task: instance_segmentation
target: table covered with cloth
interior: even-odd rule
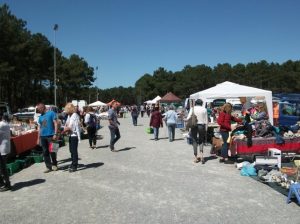
[[[284,138],[284,144],[276,144],[276,138],[274,137],[262,138],[264,137],[255,137],[257,138],[252,138],[252,146],[247,147],[247,138],[246,140],[238,139],[234,139],[232,142],[230,147],[231,155],[243,155],[249,154],[247,155],[256,154],[266,154],[269,148],[275,148],[280,150],[283,152],[289,152],[300,153],[300,137],[288,138]]]
[[[32,132],[24,134],[19,136],[11,137],[11,141],[12,147],[14,147],[16,155],[18,155],[29,150],[34,149],[37,144],[38,135],[38,131],[32,131]]]

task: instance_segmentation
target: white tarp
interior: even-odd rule
[[[272,91],[265,90],[247,86],[241,85],[227,81],[224,82],[219,84],[215,86],[210,88],[190,95],[191,100],[192,99],[199,99],[203,100],[203,105],[205,105],[209,98],[210,99],[215,99],[222,98],[224,99],[240,97],[264,97],[266,102],[267,108],[268,110],[269,120],[273,125],[273,117],[272,96]]]
[[[100,101],[97,101],[88,105],[94,107],[99,106],[106,106],[108,105]]]

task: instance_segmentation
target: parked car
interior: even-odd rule
[[[18,119],[19,120],[24,120],[33,119],[34,117],[35,111],[35,107],[31,106],[31,107],[21,109],[21,111],[17,113],[14,113],[13,116],[14,117]]]
[[[283,126],[288,126],[296,124],[299,120],[300,122],[300,101],[298,100],[293,100],[295,101],[290,100],[290,101],[279,102],[279,124]]]

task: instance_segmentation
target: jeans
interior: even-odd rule
[[[10,183],[9,177],[6,166],[6,156],[2,155],[1,154],[0,152],[0,184],[6,186],[6,187],[10,187],[11,186]]]
[[[72,164],[71,162],[71,167],[73,168],[77,168],[78,164],[78,137],[76,136],[70,136],[69,139],[69,149],[71,156]]]
[[[193,141],[193,143],[194,155],[197,156],[197,149],[198,145],[201,145],[200,152],[203,152],[203,144],[205,139],[206,133],[206,126],[203,124],[198,124],[197,126],[192,128],[191,130],[191,134]]]
[[[223,158],[227,158],[228,156],[228,145],[227,140],[229,136],[229,132],[223,131],[220,132],[220,133],[222,137],[223,143],[222,147],[221,148],[221,155]]]
[[[132,116],[133,125],[136,126],[137,126],[137,118],[139,117],[135,116]]]
[[[89,145],[91,146],[93,145],[91,144],[96,145],[96,127],[87,127],[88,136],[89,140]]]
[[[170,142],[174,140],[175,136],[175,130],[176,124],[168,124],[167,127],[168,125],[168,130],[169,140]]]
[[[157,141],[158,139],[159,131],[159,127],[153,127],[154,135],[154,137]]]
[[[110,146],[114,146],[115,143],[119,140],[121,136],[120,137],[120,132],[118,127],[109,127],[110,132],[111,136],[110,142]]]
[[[40,136],[41,144],[43,151],[43,155],[46,167],[49,169],[52,169],[52,165],[57,166],[57,156],[55,152],[49,152],[49,144],[52,140],[52,136]]]

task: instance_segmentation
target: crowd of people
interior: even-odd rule
[[[259,121],[268,119],[268,113],[265,103],[256,104],[246,109],[241,113],[246,116],[243,120],[232,113],[232,105],[226,102],[222,107],[216,108],[207,108],[203,105],[203,101],[199,99],[193,102],[187,110],[176,111],[174,105],[162,106],[158,104],[154,105],[128,106],[121,107],[116,103],[113,102],[107,112],[108,126],[110,133],[110,140],[109,147],[112,152],[115,152],[115,144],[121,137],[118,118],[124,116],[130,112],[133,126],[137,126],[139,116],[144,117],[145,113],[149,118],[149,126],[153,128],[154,140],[159,141],[159,129],[166,125],[168,132],[168,141],[172,143],[175,139],[175,129],[179,119],[187,121],[193,117],[196,117],[196,123],[189,129],[191,137],[195,163],[202,162],[203,165],[205,161],[203,150],[206,138],[209,120],[212,119],[216,121],[220,127],[220,131],[223,141],[220,162],[228,163],[232,163],[228,158],[228,151],[229,147],[228,143],[229,133],[232,131],[231,126],[231,120],[241,125],[248,124],[255,121]],[[71,157],[71,163],[69,167],[69,172],[73,172],[77,171],[78,165],[78,145],[81,140],[82,135],[81,131],[83,127],[87,132],[89,147],[95,150],[97,142],[96,134],[99,127],[99,112],[104,112],[103,108],[99,111],[89,106],[85,107],[83,111],[79,111],[78,108],[71,103],[67,103],[64,108],[64,112],[60,116],[60,120],[56,113],[50,110],[46,110],[45,104],[39,103],[36,108],[40,114],[37,123],[39,135],[37,144],[41,146],[46,168],[45,173],[58,170],[57,163],[57,153],[49,150],[49,145],[53,142],[57,141],[60,135],[67,135],[69,139],[69,149]],[[11,189],[9,178],[6,168],[6,155],[10,153],[10,130],[7,118],[0,114],[0,164],[1,168],[0,183],[0,191],[5,191]]]

